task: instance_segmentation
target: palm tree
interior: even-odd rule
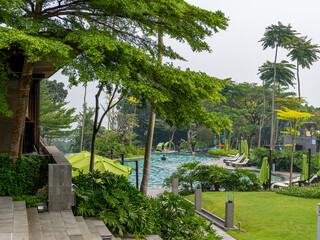
[[[276,89],[275,83],[276,81],[276,66],[278,50],[279,47],[285,47],[285,43],[289,40],[290,40],[296,37],[296,31],[292,30],[290,23],[287,27],[280,22],[278,22],[278,25],[272,25],[266,28],[263,38],[259,41],[262,42],[263,50],[264,50],[270,46],[273,50],[275,48],[274,70],[273,83],[272,107],[271,131],[270,142],[270,148],[272,151],[274,145],[273,140],[274,118],[274,97]]]
[[[265,62],[258,70],[258,74],[260,74],[260,79],[264,82],[264,86],[267,88],[272,87],[275,80],[275,85],[279,87],[279,86],[287,88],[294,85],[295,74],[292,70],[296,69],[294,64],[290,64],[288,61],[284,60],[279,63],[274,64],[269,61]],[[276,70],[276,76],[274,80],[275,72]]]
[[[261,66],[258,70],[260,75],[260,79],[264,82],[264,88],[268,88],[273,86],[272,99],[274,102],[275,90],[277,86],[279,94],[281,93],[281,87],[287,89],[291,86],[294,86],[295,75],[293,71],[295,69],[295,65],[291,64],[284,60],[279,63],[272,63],[268,61]],[[276,145],[278,133],[277,127],[277,123],[278,119],[271,122],[271,130],[272,140],[272,145]],[[274,116],[274,103],[273,101],[273,110],[271,114],[272,120]],[[274,146],[270,146],[270,149],[273,149]],[[269,144],[271,145],[271,140]],[[275,137],[274,135],[275,132]]]
[[[300,65],[303,69],[306,68],[310,69],[311,65],[315,62],[319,60],[319,56],[316,54],[320,53],[319,47],[320,46],[311,44],[311,39],[307,40],[307,37],[303,36],[305,37],[295,38],[293,39],[288,42],[288,46],[290,49],[290,53],[286,56],[290,56],[292,61],[296,61],[296,73],[298,85],[298,95],[300,102],[301,100],[300,84],[299,71],[299,67]]]

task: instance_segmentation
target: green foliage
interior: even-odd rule
[[[41,135],[47,142],[50,145],[53,139],[65,137],[70,135],[74,130],[70,130],[71,124],[75,122],[78,116],[74,116],[75,108],[68,109],[64,107],[68,104],[65,100],[66,95],[62,95],[65,93],[63,87],[63,86],[58,85],[53,81],[47,81],[47,82],[41,85],[40,110],[40,129]],[[46,87],[49,86],[50,88]]]
[[[7,101],[6,103],[7,89],[3,86],[5,86],[7,81],[8,81],[8,75],[11,74],[10,67],[9,69],[9,65],[6,61],[6,57],[5,54],[1,53],[0,54],[0,115],[10,117],[12,116],[12,112],[8,109]]]
[[[278,171],[289,171],[290,167],[291,155],[291,150],[276,150],[272,152],[272,162],[275,163],[277,172]],[[262,163],[262,159],[265,157],[269,157],[269,149],[263,148],[254,148],[251,152],[250,158],[250,162],[255,166],[261,167]],[[296,172],[301,172],[302,168],[302,156],[308,154],[307,151],[296,151],[295,153],[294,151],[293,164],[293,171]],[[311,159],[311,174],[315,174],[320,168],[320,156],[318,153],[317,155],[313,155]]]
[[[195,146],[194,147],[195,149],[199,148],[203,148],[207,147],[207,144],[204,142],[196,142]]]
[[[291,187],[285,187],[273,190],[277,193],[285,195],[298,197],[309,198],[315,198],[319,199],[320,197],[320,184],[319,184],[315,183],[317,184],[312,184],[308,186],[304,187],[295,186]]]
[[[35,194],[37,190],[47,184],[48,164],[50,160],[44,156],[21,157],[14,165],[7,154],[0,154],[0,196],[15,196],[30,195]]]
[[[211,240],[218,240],[223,238],[215,235],[215,230],[211,229],[211,224],[203,218],[197,215],[195,212],[194,206],[179,196],[169,193],[165,193],[165,194],[154,200],[153,208],[157,210],[157,215],[161,217],[157,221],[158,228],[159,234],[163,239],[176,239]]]
[[[81,174],[73,179],[74,189],[77,195],[77,205],[75,208],[75,213],[84,216],[99,216],[113,233],[117,233],[122,237],[124,233],[128,232],[139,236],[152,233],[155,230],[154,221],[148,213],[149,206],[148,199],[143,197],[141,193],[131,185],[124,177],[107,172],[103,173],[94,172],[85,175]],[[97,183],[97,179],[101,179],[101,182]]]
[[[218,150],[211,149],[207,152],[211,155],[220,156],[222,156],[235,155],[239,152],[236,150],[228,150],[230,151],[224,150]]]
[[[276,72],[276,80],[275,78],[276,85],[288,88],[291,86],[294,86],[295,75],[293,71],[295,69],[295,65],[291,64],[288,61],[284,60],[275,65],[272,62],[268,61],[262,65],[259,69],[260,79],[264,81],[267,88],[273,85],[273,79],[275,70]]]
[[[33,207],[37,207],[37,203],[43,202],[44,203],[48,203],[48,195],[46,194],[41,194],[43,195],[35,196],[26,195],[18,196],[13,196],[13,200],[16,201],[25,201],[26,203],[26,207],[28,208]]]
[[[179,177],[179,185],[182,195],[186,195],[194,192],[195,186],[200,187],[204,191],[213,191],[211,190],[219,191],[219,188],[223,188],[227,191],[258,191],[261,189],[261,185],[257,176],[257,175],[249,171],[250,170],[238,169],[238,168],[233,171],[220,167],[214,166],[200,165],[200,162],[193,162],[189,163],[182,164],[177,168],[177,172],[172,174],[170,177],[166,178],[163,185],[166,187],[172,187],[172,177]]]
[[[164,239],[204,239],[222,239],[215,235],[215,231],[211,229],[207,221],[195,214],[194,207],[185,201],[181,197],[167,193],[158,199],[149,198],[143,195],[136,189],[122,176],[115,175],[108,172],[103,173],[95,172],[84,175],[82,174],[73,179],[74,189],[77,195],[77,205],[74,210],[76,214],[87,216],[96,216],[100,217],[111,231],[122,236],[125,232],[132,233],[136,238],[142,237],[146,234],[158,234]]]
[[[96,147],[97,145],[97,153],[100,155],[109,157],[111,148],[112,150],[115,155],[123,153],[125,154],[125,157],[131,157],[144,155],[144,148],[140,148],[135,146],[128,141],[127,140],[125,144],[121,139],[121,138],[116,132],[112,131],[104,131],[97,140]]]

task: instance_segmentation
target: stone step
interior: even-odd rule
[[[22,239],[26,240],[29,239],[29,235],[28,222],[27,212],[26,208],[25,201],[14,201],[13,204],[13,232],[12,239]]]
[[[113,237],[112,233],[109,230],[105,225],[99,218],[95,217],[85,217],[84,219],[87,225],[89,230],[94,237],[96,238],[100,237],[100,239],[107,240],[111,240]]]
[[[0,197],[0,239],[7,240],[11,240],[11,236],[13,231],[13,202],[12,197]]]
[[[42,240],[44,239],[41,228],[40,220],[37,208],[33,207],[27,209],[28,224],[29,232],[29,236],[30,240]]]
[[[83,217],[81,216],[75,216],[75,219],[84,238],[84,239],[89,240],[101,240],[101,237],[96,235],[97,236],[92,235]]]
[[[55,236],[51,222],[50,217],[48,212],[44,212],[39,214],[39,218],[41,227],[41,231],[43,236],[43,239],[50,240],[55,240]]]

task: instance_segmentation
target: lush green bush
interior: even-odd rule
[[[177,168],[177,172],[173,173],[170,177],[166,178],[164,182],[164,187],[172,187],[172,177],[179,177],[179,185],[182,195],[186,195],[194,192],[195,187],[200,187],[204,191],[218,191],[220,187],[228,191],[257,191],[261,189],[261,185],[257,176],[257,175],[247,170],[241,169],[236,169],[233,171],[220,167],[214,166],[200,165],[200,162],[193,162],[187,163],[181,165]]]
[[[0,154],[0,196],[14,196],[31,195],[35,194],[37,190],[47,184],[48,164],[51,159],[41,156],[37,156],[21,157],[14,165],[11,160],[7,154]]]
[[[276,150],[272,152],[272,159],[273,163],[275,163],[277,172],[278,171],[290,171],[291,155],[291,151],[289,150]],[[250,153],[250,162],[254,165],[260,167],[261,167],[262,163],[262,159],[265,157],[269,157],[269,149],[263,148],[254,148]],[[294,153],[293,170],[295,172],[301,172],[302,168],[302,156],[308,154],[307,151],[297,151]],[[312,156],[311,163],[311,174],[315,174],[319,169],[320,165],[320,158],[319,153],[318,155]]]
[[[120,137],[116,135],[116,136],[110,136],[106,142],[103,138],[97,138],[97,154],[107,157],[110,157],[110,149],[112,149],[117,158],[119,154],[123,153],[125,157],[131,157],[140,156],[144,155],[144,148],[140,148],[133,145],[128,142],[127,141],[125,145],[122,141],[121,143]]]
[[[207,152],[211,155],[222,156],[232,155],[236,155],[238,152],[239,151],[233,150],[228,150],[230,151],[222,150],[215,150],[211,149]]]
[[[172,194],[166,194],[158,199],[149,198],[143,195],[128,182],[124,177],[107,172],[103,173],[95,172],[84,175],[81,174],[73,179],[74,189],[77,195],[77,206],[73,209],[76,214],[84,216],[96,216],[100,217],[111,231],[122,236],[125,232],[132,233],[136,238],[142,237],[146,234],[158,234],[164,239],[222,239],[216,236],[214,232],[205,220],[195,214],[194,208],[180,197]]]
[[[195,146],[194,147],[195,149],[199,148],[203,148],[207,147],[207,144],[203,142],[196,142]]]
[[[33,207],[37,207],[37,203],[41,202],[48,203],[48,195],[46,194],[41,194],[43,195],[35,196],[24,195],[20,196],[13,196],[13,200],[16,201],[25,201],[26,203],[26,207],[28,208]]]
[[[210,223],[203,218],[198,216],[195,212],[194,206],[179,196],[169,193],[165,193],[157,199],[153,199],[153,203],[152,206],[156,213],[155,216],[158,234],[164,239],[178,239],[185,240],[183,239],[202,240],[218,240],[223,239],[216,235],[214,230],[211,227],[212,223]]]
[[[285,187],[277,189],[275,189],[273,190],[277,193],[286,195],[291,196],[307,198],[320,198],[320,184],[316,183],[317,184],[312,184],[306,187],[300,187],[296,186],[292,187]]]

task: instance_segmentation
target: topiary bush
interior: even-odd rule
[[[47,184],[48,164],[51,160],[51,159],[41,156],[33,156],[23,157],[19,158],[14,165],[11,160],[7,154],[0,154],[0,196],[12,196],[31,195],[35,194],[37,190]]]

